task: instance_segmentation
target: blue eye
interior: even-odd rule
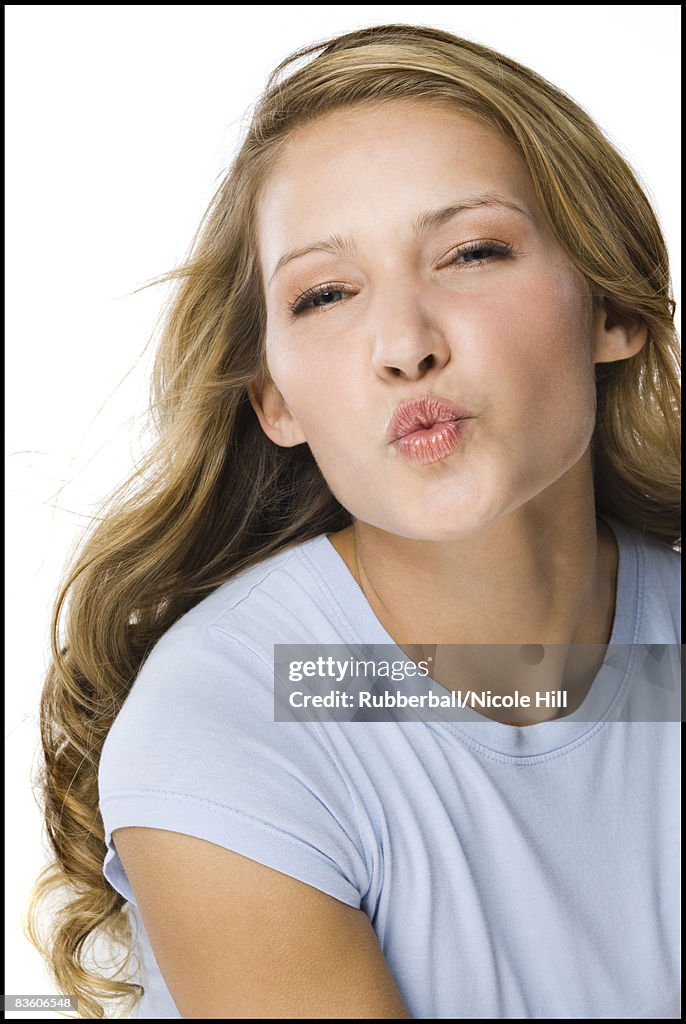
[[[466,257],[475,257],[475,260],[467,259],[465,260],[469,263],[474,262],[481,262],[483,258],[489,258],[488,254],[493,252],[493,249],[489,249],[488,247],[483,247],[478,249],[465,251],[457,254],[458,257],[462,256]],[[482,255],[486,253],[485,257]]]
[[[293,304],[289,306],[291,313],[295,316],[309,308],[314,309],[319,309],[336,304],[335,300],[335,296],[342,296],[344,292],[343,288],[330,283],[307,290],[307,291],[301,294]],[[308,306],[311,301],[313,306]]]
[[[342,295],[341,291],[337,289],[328,289],[330,290],[317,292],[312,297],[315,308],[331,304],[332,298],[337,295]]]

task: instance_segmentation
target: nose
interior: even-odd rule
[[[401,294],[397,288],[391,289],[383,296],[379,293],[372,312],[374,327],[374,343],[372,360],[376,373],[382,378],[389,381],[398,379],[417,381],[446,365],[450,358],[450,351],[447,338],[432,316],[424,298],[418,290],[406,285]]]

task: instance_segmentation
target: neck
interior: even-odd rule
[[[608,644],[614,615],[617,550],[611,530],[595,517],[590,460],[581,462],[542,495],[495,521],[477,535],[448,542],[416,540],[396,535],[357,520],[353,525],[330,538],[359,584],[376,615],[396,642],[411,644],[490,644]]]
[[[548,688],[571,688],[570,711],[582,701],[602,663],[611,634],[614,615],[618,554],[612,531],[595,516],[590,458],[582,461],[544,493],[468,538],[445,542],[415,540],[396,535],[359,521],[329,538],[362,589],[377,619],[396,643],[415,661],[437,645],[518,645],[562,645],[547,651],[545,680]],[[456,688],[469,659],[470,678],[491,687],[497,650],[483,648],[480,668],[476,667],[474,648],[443,647],[433,655],[439,654],[444,673],[433,677],[449,688]],[[515,673],[508,669],[521,661],[513,646],[507,672],[498,672],[505,689],[535,678],[525,664]],[[551,716],[542,712],[519,724],[529,724]]]

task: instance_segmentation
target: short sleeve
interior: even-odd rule
[[[106,738],[99,765],[99,801],[107,848],[102,870],[109,883],[135,906],[136,899],[112,839],[112,831],[123,826],[145,826],[172,830],[201,838],[236,852],[311,885],[357,909],[370,884],[351,795],[312,722],[275,722],[273,708],[273,663],[215,625],[194,625],[169,630],[148,655]]]

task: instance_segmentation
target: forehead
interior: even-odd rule
[[[393,100],[383,103],[358,105],[331,112],[296,130],[286,142],[264,184],[258,206],[258,239],[265,264],[285,247],[302,244],[325,233],[361,233],[373,226],[369,219],[378,226],[412,217],[414,212],[478,191],[498,192],[524,204],[535,218],[537,203],[529,170],[513,144],[497,129],[443,102]]]

